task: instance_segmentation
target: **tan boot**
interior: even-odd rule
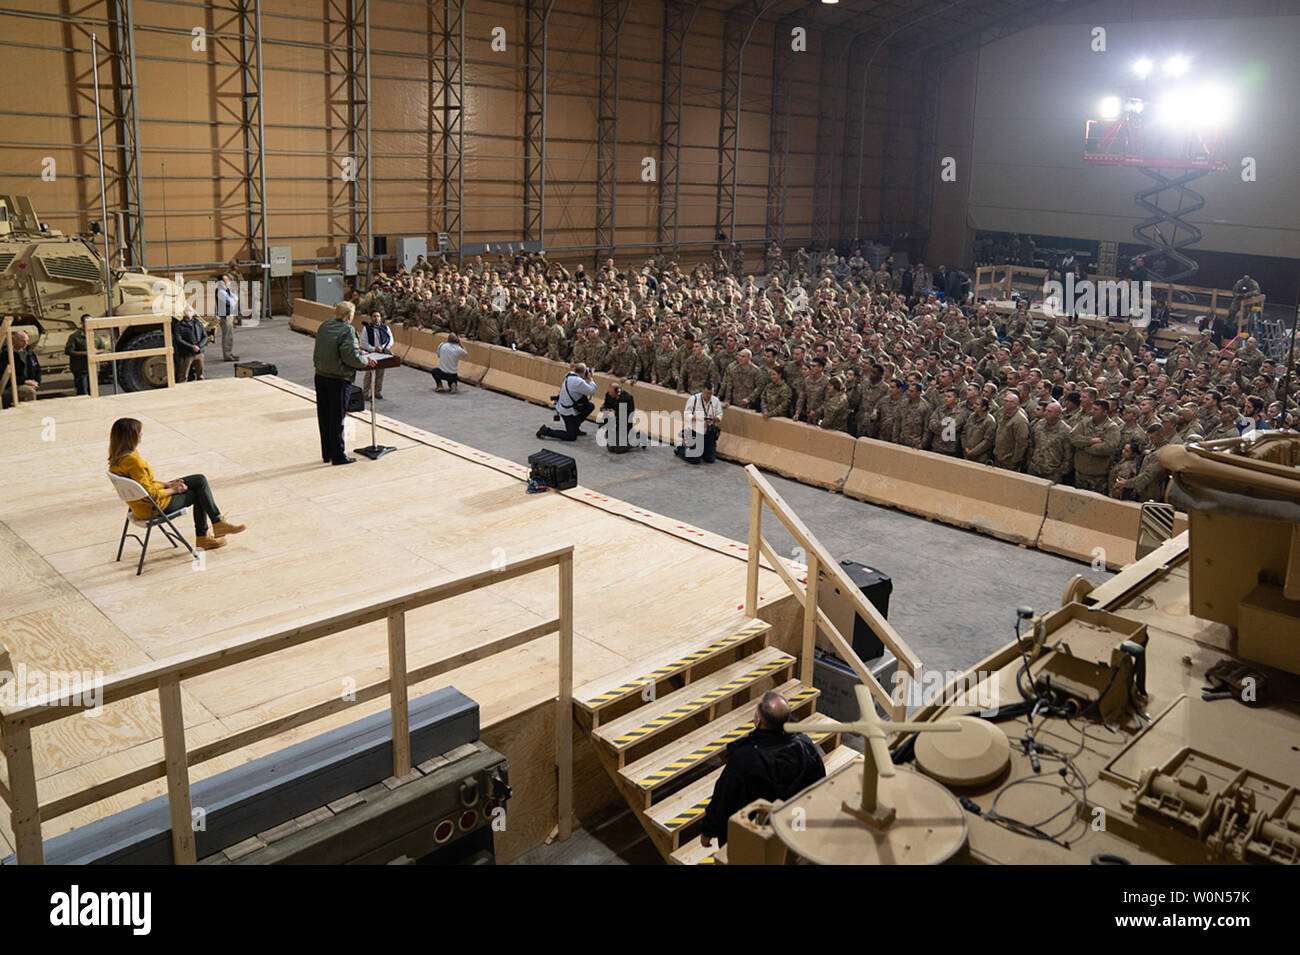
[[[196,546],[205,550],[212,550],[225,546],[227,542],[224,537],[215,537],[209,534],[196,536]]]
[[[214,522],[212,529],[213,535],[217,537],[223,537],[229,534],[236,534],[240,533],[246,529],[246,525],[228,522],[223,515]]]

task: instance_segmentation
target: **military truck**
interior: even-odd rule
[[[14,316],[14,328],[27,331],[39,359],[46,384],[43,393],[60,393],[59,376],[65,377],[70,387],[70,369],[64,348],[69,335],[78,328],[81,314],[105,315],[104,262],[91,240],[43,227],[28,197],[0,195],[0,316]],[[156,314],[171,317],[180,316],[186,304],[182,288],[172,280],[144,272],[114,269],[112,273],[112,306],[114,315]],[[166,357],[155,356],[116,361],[119,384],[128,392],[166,386]],[[163,346],[162,324],[125,328],[114,343],[119,351]]]

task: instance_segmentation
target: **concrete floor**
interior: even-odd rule
[[[1011,544],[769,475],[770,481],[836,558],[855,560],[883,571],[894,580],[888,619],[930,669],[963,670],[1013,638],[1016,606],[1045,610],[1059,606],[1065,585],[1076,573],[1098,582],[1110,576],[1079,562]],[[388,371],[380,410],[384,414],[521,463],[541,446],[557,447],[577,460],[580,482],[585,486],[740,541],[747,538],[749,495],[743,467],[729,462],[693,467],[676,459],[666,447],[611,456],[588,437],[570,445],[540,441],[533,435],[539,425],[550,422],[551,412],[503,394],[466,386],[457,395],[434,393],[430,376],[411,367]],[[630,814],[615,812],[592,821],[567,844],[540,848],[519,861],[529,863],[618,863],[653,860],[655,856]],[[313,377],[311,356],[314,339],[289,330],[287,320],[280,317],[256,326],[236,329],[236,351],[242,360],[274,362],[281,376],[310,387]],[[793,554],[794,542],[774,518],[765,522],[765,534],[779,553]],[[233,376],[234,364],[220,362],[218,349],[208,347],[208,376]],[[355,466],[381,469],[383,461]]]

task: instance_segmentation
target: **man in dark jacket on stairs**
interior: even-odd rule
[[[702,844],[707,847],[716,839],[720,845],[726,845],[728,818],[756,799],[786,800],[826,775],[821,752],[808,736],[802,733],[786,734],[783,729],[790,716],[789,703],[777,691],[767,691],[762,697],[755,712],[755,729],[745,737],[728,744],[728,757],[703,818]]]

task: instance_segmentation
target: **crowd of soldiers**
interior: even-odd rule
[[[488,262],[418,261],[412,271],[380,276],[366,293],[352,293],[361,315],[378,309],[387,319],[516,349],[562,362],[578,362],[629,382],[647,382],[694,395],[709,383],[726,405],[1017,471],[1129,500],[1162,499],[1167,477],[1153,451],[1166,444],[1238,436],[1243,430],[1289,426],[1296,403],[1279,400],[1280,372],[1251,339],[1223,353],[1206,330],[1159,360],[1141,331],[1125,323],[1096,333],[1050,316],[1043,323],[1032,320],[1025,300],[1009,315],[986,304],[958,305],[929,290],[962,273],[904,267],[800,249],[790,256],[774,245],[767,250],[762,274],[744,274],[741,261],[720,249],[686,273],[676,261],[657,258],[621,271],[610,258],[592,274],[579,264],[573,271],[539,253]]]

